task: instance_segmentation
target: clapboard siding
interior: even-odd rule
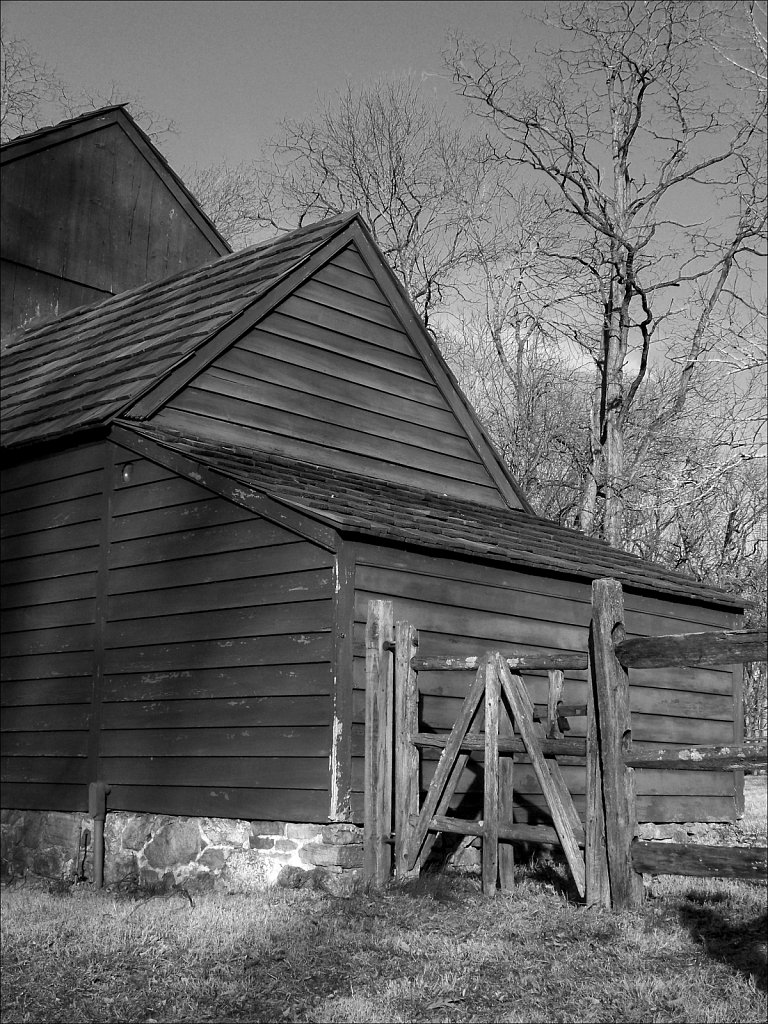
[[[154,422],[324,465],[502,506],[506,504],[491,476],[420,355],[358,253],[351,246],[303,284],[170,401],[156,416]]]
[[[420,654],[477,654],[494,649],[522,652],[551,651],[585,652],[591,611],[591,588],[589,582],[494,567],[360,543],[356,552],[355,641],[358,652],[364,640],[368,601],[375,598],[392,599],[396,619],[408,619],[420,632]],[[631,672],[631,699],[634,739],[641,744],[677,745],[733,742],[736,733],[732,670],[728,669],[658,669]],[[672,782],[661,784],[656,774],[638,773],[638,807],[643,815],[652,812],[657,820],[697,820],[733,814],[734,781],[716,773],[676,773]],[[732,613],[626,592],[625,599],[628,636],[728,628],[737,624]],[[458,716],[472,673],[421,673],[421,723],[425,731],[450,729]],[[540,791],[532,773],[520,769],[515,782],[522,820],[540,805]],[[357,656],[354,667],[353,722],[359,731],[364,721],[365,659]],[[586,672],[567,672],[563,698],[566,703],[586,703]],[[548,689],[547,673],[526,673],[525,680],[533,701],[545,715]],[[473,757],[462,781],[462,791],[471,794],[479,770]],[[585,717],[571,717],[569,736],[585,735]],[[358,742],[353,748],[353,778],[359,778],[363,755]],[[584,794],[583,769],[570,768],[576,794]]]
[[[58,810],[68,798],[82,808],[86,797],[88,740],[91,709],[97,575],[99,563],[100,519],[105,481],[103,445],[89,445],[72,451],[36,459],[3,472],[2,517],[2,623],[1,668],[3,805]],[[25,805],[25,794],[32,794],[37,802]]]
[[[132,462],[128,481],[116,474],[104,633],[104,674],[100,723],[99,763],[101,775],[113,785],[110,807],[195,815],[211,798],[211,786],[229,792],[228,817],[268,816],[276,791],[286,791],[321,820],[328,810],[328,761],[331,732],[333,675],[331,669],[334,572],[332,555],[289,531],[220,498],[191,481],[124,453],[118,457],[118,466]]]

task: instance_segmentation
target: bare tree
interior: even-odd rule
[[[303,120],[284,120],[267,160],[222,171],[196,171],[191,188],[215,221],[218,207],[232,208],[227,194],[234,195],[239,213],[229,228],[234,237],[252,235],[265,228],[284,230],[341,212],[359,210],[382,251],[404,285],[425,323],[457,293],[463,274],[474,262],[476,253],[468,226],[482,217],[494,194],[496,173],[478,159],[479,140],[470,139],[423,91],[415,79],[401,77],[356,88],[351,85],[322,104],[313,115]]]
[[[5,142],[49,124],[109,105],[126,104],[132,116],[155,143],[176,130],[174,122],[148,109],[139,96],[128,92],[113,80],[106,89],[73,90],[29,45],[25,40],[9,36],[4,23],[0,29],[0,141]]]
[[[536,67],[524,67],[510,50],[504,53],[459,41],[448,60],[463,93],[493,125],[494,160],[519,166],[548,185],[570,223],[575,244],[569,258],[592,278],[594,299],[602,312],[598,331],[581,341],[596,367],[588,464],[581,499],[580,524],[588,533],[601,532],[611,543],[624,544],[627,478],[625,444],[633,412],[651,365],[661,357],[675,370],[674,382],[646,427],[646,445],[681,415],[718,336],[713,326],[723,302],[734,299],[753,313],[746,281],[764,257],[765,197],[760,178],[760,103],[728,91],[726,79],[713,88],[711,62],[705,66],[703,39],[713,37],[721,25],[718,6],[675,0],[564,3],[547,23],[558,35],[557,47],[546,51]]]

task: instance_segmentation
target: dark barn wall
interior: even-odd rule
[[[161,175],[118,123],[113,123],[14,159],[18,146],[7,148],[2,167],[2,333],[34,319],[61,315],[66,310],[198,266],[227,250],[213,244],[171,191]]]
[[[334,555],[172,473],[117,447],[106,446],[50,457],[9,473],[3,575],[3,806],[82,811],[87,805],[87,783],[98,778],[112,785],[108,808],[159,813],[326,822],[333,709],[332,624],[334,604]],[[100,530],[99,515],[108,507],[109,532]],[[94,712],[89,721],[92,686],[95,690]],[[105,476],[113,484],[100,495]]]
[[[115,809],[148,810],[177,814],[311,821],[327,821],[332,708],[333,555],[166,470],[126,452],[124,461],[132,464],[131,482],[116,487],[113,507],[102,719],[101,772],[113,785],[109,806]],[[115,477],[121,479],[118,453]]]
[[[89,735],[95,643],[95,624],[104,482],[102,445],[90,445],[65,453],[50,456],[4,471],[2,485],[2,623],[1,666],[3,806],[29,809],[84,810],[87,806]]]
[[[366,475],[503,507],[505,502],[463,428],[354,245],[338,254],[168,403],[153,421],[198,435]]]
[[[358,545],[355,612],[355,640],[358,653],[362,646],[369,598],[393,599],[395,619],[407,619],[419,630],[421,654],[475,654],[497,647],[585,652],[591,608],[591,584],[369,545]],[[633,739],[639,743],[673,746],[732,742],[738,729],[731,670],[632,670]],[[735,783],[728,773],[637,771],[638,811],[642,821],[688,821],[733,818]],[[734,627],[738,619],[729,613],[626,592],[627,632],[643,635]],[[422,724],[427,729],[451,729],[472,674],[443,672],[420,675]],[[357,656],[354,669],[353,806],[357,821],[362,812],[362,771],[365,669],[363,657]],[[535,816],[545,807],[531,766],[516,763],[515,784],[520,820]],[[566,673],[564,703],[586,703],[586,673]],[[563,769],[578,810],[584,816],[584,767],[567,766]],[[546,673],[525,675],[534,702],[546,708],[548,686]],[[478,772],[467,771],[459,787],[459,799],[472,801],[465,791],[479,784]],[[569,736],[584,736],[586,719],[573,717]],[[428,782],[436,765],[437,754],[430,754],[423,781]]]

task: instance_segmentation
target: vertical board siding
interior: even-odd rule
[[[333,556],[301,538],[145,460],[118,455],[118,465],[132,462],[129,483],[117,472],[110,550],[99,773],[111,784],[110,807],[170,813],[266,818],[301,813],[305,820],[320,821],[327,819],[333,682],[331,667],[333,599]]]
[[[3,806],[33,809],[82,810],[87,806],[87,761],[95,631],[95,599],[99,562],[99,519],[104,487],[103,446],[91,445],[73,451],[44,457],[4,470],[2,485],[2,623],[1,668]]]
[[[311,462],[503,507],[506,503],[465,432],[354,246],[350,246],[301,286],[163,408],[154,421],[229,443],[237,443]]]
[[[529,653],[540,651],[586,652],[591,606],[590,583],[554,578],[362,544],[357,549],[355,640],[358,652],[363,641],[369,599],[392,599],[396,620],[407,619],[419,630],[421,655],[471,655],[496,648]],[[641,745],[682,745],[734,742],[733,677],[730,669],[631,670],[632,738]],[[638,810],[643,821],[716,820],[734,815],[734,782],[731,776],[712,772],[656,773],[637,772]],[[627,592],[625,598],[628,635],[646,635],[734,627],[734,616],[725,612]],[[452,728],[472,674],[458,672],[421,673],[421,727],[426,731]],[[516,812],[521,820],[546,820],[546,810],[533,771],[523,763],[515,772]],[[357,656],[354,668],[354,700],[353,779],[361,780],[362,751],[359,738],[364,722],[365,659]],[[454,811],[463,814],[482,806],[481,771],[477,761],[471,759],[454,801]],[[586,703],[586,672],[567,672],[562,700],[569,704]],[[533,701],[545,716],[548,687],[547,673],[527,673],[524,677]],[[584,814],[585,768],[573,766],[564,769],[578,809]],[[569,736],[585,736],[586,718],[571,717]],[[438,753],[426,753],[422,783],[429,781]],[[362,794],[356,784],[353,805],[358,815],[362,807]]]
[[[32,319],[61,315],[66,310],[200,265],[221,254],[170,191],[159,172],[116,122],[5,163],[2,170],[3,258],[14,272],[2,274],[3,332]]]

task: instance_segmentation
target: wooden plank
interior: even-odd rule
[[[377,297],[374,301],[367,295],[356,293],[320,279],[315,274],[312,279],[306,282],[297,290],[296,295],[336,311],[359,318],[371,323],[384,326],[402,334],[402,326],[380,290]]]
[[[190,556],[172,561],[172,575],[169,571],[168,563],[162,562],[141,566],[113,569],[110,574],[110,595],[144,593],[149,590],[165,590],[171,587],[192,587],[197,585],[295,572],[331,568],[332,561],[327,552],[315,545],[303,541],[295,544],[278,545],[273,548],[258,549],[248,552],[229,552],[213,555]]]
[[[89,598],[84,600],[74,599],[70,601],[3,609],[2,624],[2,634],[18,632],[94,624],[95,599]]]
[[[78,757],[87,758],[88,733],[84,731],[56,732],[46,732],[43,736],[39,731],[27,732],[4,733],[2,737],[2,750],[4,756],[38,756],[67,758]]]
[[[88,703],[91,698],[91,676],[85,676],[68,679],[40,679],[4,682],[1,693],[3,707],[82,703]]]
[[[566,802],[560,783],[553,780],[541,748],[539,739],[536,735],[526,699],[527,695],[522,692],[524,685],[519,676],[513,676],[502,657],[497,655],[495,660],[500,674],[503,692],[509,704],[517,729],[520,733],[534,767],[539,783],[551,809],[552,817],[578,891],[582,897],[585,893],[585,878],[584,859],[580,852],[572,821],[573,817],[570,807],[570,796]]]
[[[144,702],[104,703],[101,728],[112,729],[199,728],[202,722],[209,728],[243,728],[251,726],[330,726],[333,719],[330,696],[306,696],[302,697],[258,697],[235,699],[185,700]]]
[[[443,433],[461,437],[463,432],[454,415],[447,410],[399,394],[397,388],[398,378],[383,371],[375,374],[370,367],[362,367],[355,361],[350,368],[348,361],[340,360],[340,365],[327,366],[327,359],[320,359],[312,350],[301,352],[307,347],[294,344],[271,356],[238,345],[223,354],[210,371],[216,375],[233,374],[300,390],[305,393],[320,396],[365,410],[380,413],[385,406],[387,416],[407,422],[416,423]],[[309,354],[309,365],[304,365]],[[364,379],[357,379],[361,373]]]
[[[615,655],[624,667],[649,668],[674,665],[728,665],[734,662],[753,661],[765,661],[768,657],[768,640],[764,630],[732,630],[626,639],[615,644]]]
[[[722,877],[764,881],[768,873],[768,850],[764,848],[702,846],[685,844],[649,842],[635,840],[630,848],[635,871],[646,873],[712,877]]]
[[[585,851],[585,895],[587,907],[611,907],[611,895],[606,842],[605,810],[603,796],[602,762],[599,747],[599,737],[594,690],[590,685],[587,694],[586,778]]]
[[[112,674],[105,677],[104,699],[109,702],[223,698],[238,697],[296,696],[330,695],[334,688],[332,667],[329,662],[302,664],[290,664],[231,666],[215,669],[192,668],[160,671],[150,671],[139,674]]]
[[[3,656],[0,662],[0,677],[3,682],[8,681],[65,678],[88,675],[92,672],[93,655],[91,651],[78,651],[13,657]]]
[[[22,463],[12,466],[5,466],[2,470],[2,491],[7,494],[18,488],[24,488],[42,483],[70,479],[79,474],[87,474],[95,470],[100,470],[103,464],[102,441],[72,448],[64,452],[55,452],[33,458],[26,458]]]
[[[621,584],[611,578],[593,582],[593,616],[590,641],[598,744],[601,758],[603,799],[605,811],[606,846],[612,905],[619,909],[637,907],[642,899],[642,877],[633,869],[630,850],[637,818],[634,801],[634,771],[624,765],[623,755],[632,745],[632,728],[627,671],[614,655],[614,642],[624,636],[623,599]]]
[[[192,669],[218,669],[230,666],[246,666],[330,662],[332,655],[332,639],[329,631],[316,633],[290,633],[284,635],[177,643],[120,649],[116,648],[106,651],[105,674],[181,671]],[[55,666],[43,666],[46,676],[71,675],[71,664],[63,663]],[[31,662],[22,669],[33,678],[40,674],[31,663],[34,659],[16,659]],[[21,667],[11,665],[8,678],[20,678]],[[82,655],[69,655],[70,660]]]
[[[80,575],[89,575],[95,570],[98,547],[94,545],[84,550],[63,551],[35,557],[3,561],[3,588],[40,581],[46,581],[45,587],[33,589],[34,593],[40,592],[44,599],[47,592],[48,580],[53,587],[58,583],[60,589],[52,591],[51,601],[61,600],[61,591],[70,585],[60,581],[64,577],[76,577]],[[72,587],[84,585],[84,581],[73,579]],[[77,596],[87,596],[78,591]],[[43,600],[34,603],[47,603]]]
[[[328,804],[328,790],[289,790],[285,789],[223,786],[211,787],[127,785],[117,783],[112,786],[109,798],[110,810],[125,810],[140,813],[217,817],[234,817],[247,820],[280,820],[327,824]]]
[[[86,785],[52,783],[9,783],[3,786],[3,807],[8,809],[57,811],[70,812],[85,812],[88,808],[88,791]]]
[[[394,707],[395,721],[394,733],[395,739],[394,757],[395,829],[394,864],[396,878],[403,881],[408,875],[408,849],[411,829],[410,822],[411,815],[418,814],[419,794],[419,753],[412,739],[418,730],[418,679],[412,663],[418,649],[418,633],[408,622],[397,621],[395,631],[396,650]]]
[[[484,665],[485,677],[485,741],[483,818],[484,824],[482,850],[482,882],[483,892],[489,896],[495,896],[498,878],[499,802],[499,710],[501,694],[499,676],[495,664],[489,661]]]
[[[755,742],[735,745],[689,747],[685,748],[674,748],[638,749],[633,745],[624,755],[624,761],[627,766],[634,768],[658,768],[694,771],[716,771],[727,772],[742,769],[747,766],[765,767],[768,756],[768,746],[764,743]]]
[[[422,368],[418,353],[400,325],[394,326],[377,323],[367,318],[335,308],[331,308],[303,295],[306,284],[279,306],[277,312],[336,333],[366,342],[369,348],[377,347],[391,353],[398,353],[418,363],[411,375],[424,379],[427,371]]]
[[[56,655],[64,652],[93,650],[94,636],[94,624],[65,626],[56,628],[32,630],[3,634],[3,658],[13,658],[23,656],[52,654]]]
[[[103,729],[101,735],[101,752],[103,757],[123,757],[162,758],[194,756],[198,757],[239,758],[259,757],[292,758],[296,757],[327,758],[331,751],[331,731],[328,726],[291,726],[263,727],[255,726],[220,728],[212,728],[204,721],[196,728]]]
[[[555,739],[563,737],[560,727],[560,713],[557,706],[562,703],[562,695],[564,683],[564,675],[562,670],[549,670],[548,675],[548,697],[546,727],[546,736]]]
[[[481,665],[442,753],[438,767],[419,815],[418,823],[412,832],[408,853],[408,870],[414,866],[421,851],[421,847],[426,837],[429,823],[436,812],[444,794],[450,799],[450,791],[447,787],[453,766],[460,754],[462,740],[471,723],[483,695],[485,684],[485,665]]]
[[[177,523],[171,523],[166,516],[162,532],[153,535],[153,526],[148,523],[149,516],[141,517],[147,528],[147,535],[141,534],[135,539],[114,543],[110,556],[110,564],[114,569],[183,558],[188,556],[192,545],[199,556],[238,551],[248,552],[278,545],[293,543],[301,539],[281,528],[252,515],[247,520],[215,525],[203,524],[193,530],[185,520],[187,508]],[[238,513],[247,516],[247,511],[230,506]]]
[[[176,614],[146,619],[132,619],[107,623],[105,641],[108,648],[127,648],[149,644],[161,644],[243,637],[269,636],[303,631],[312,632],[331,628],[333,611],[332,598],[326,597],[319,600],[241,608],[231,608],[220,611],[202,610],[187,614]]]
[[[223,526],[225,531],[228,526],[242,523],[247,534],[261,532],[264,520],[255,520],[253,512],[235,505],[216,495],[212,495],[207,498],[184,505],[145,511],[140,514],[120,517],[115,520],[113,531],[116,550],[116,564],[136,564],[158,560],[153,557],[157,546],[169,545],[172,553],[169,557],[178,557],[173,551],[172,545],[177,537],[183,538],[188,532],[195,536],[199,530],[202,539],[203,531]],[[261,546],[255,538],[241,545],[236,537],[232,548],[212,544],[212,552]],[[133,550],[143,550],[145,542],[148,550],[146,558],[130,555]],[[277,538],[265,540],[267,544],[282,542]],[[285,531],[285,541],[290,541],[293,536]]]
[[[353,706],[353,661],[352,657],[355,575],[356,570],[353,546],[340,539],[337,553],[333,578],[330,582],[334,595],[333,620],[334,643],[333,648],[333,733],[330,760],[330,799],[329,818],[333,821],[349,821],[351,812],[352,764],[351,759]]]
[[[37,481],[31,485],[8,492],[3,491],[0,500],[0,507],[3,516],[13,513],[21,514],[39,508],[52,508],[60,504],[100,494],[103,483],[103,474],[100,468],[94,468],[88,472],[70,475],[62,479],[51,481]]]
[[[531,671],[557,669],[568,670],[582,670],[587,668],[587,655],[571,654],[522,654],[518,656],[508,655],[505,660],[512,671]],[[414,664],[416,670],[425,672],[438,671],[477,671],[483,656],[470,656],[464,657],[446,656],[444,657],[428,657],[416,658]]]
[[[529,825],[522,823],[509,824],[499,823],[499,838],[510,842],[529,843],[539,845],[547,845],[560,846],[560,840],[557,832],[553,827],[538,825]],[[430,831],[441,831],[461,835],[471,835],[480,837],[484,834],[485,823],[481,820],[471,820],[452,817],[445,815],[434,815],[430,827]],[[411,820],[414,825],[419,818],[415,814]]]
[[[48,783],[78,785],[87,783],[89,779],[87,756],[78,756],[3,756],[0,760],[0,772],[4,786],[9,783]]]
[[[112,757],[102,756],[100,760],[100,775],[112,784],[202,787],[228,787],[279,790],[328,790],[328,757],[247,757],[179,756],[170,758],[128,757]]]
[[[3,733],[34,732],[40,733],[70,731],[84,732],[89,727],[90,703],[81,704],[62,704],[40,705],[28,707],[4,707],[1,725]]]
[[[392,603],[374,600],[370,605],[366,636],[366,729],[365,756],[364,877],[373,886],[382,886],[387,882],[391,868],[391,850],[387,842],[392,826],[391,789],[392,785],[391,732],[392,723],[391,684],[393,669],[392,653],[384,651],[384,643],[393,640]]]
[[[586,740],[565,738],[560,740],[550,740],[542,738],[538,741],[543,755],[549,757],[564,755],[586,756]],[[419,732],[414,735],[414,742],[421,747],[445,748],[452,733],[445,732],[435,733]],[[498,745],[500,754],[527,753],[527,747],[520,737],[509,735],[499,736]],[[479,751],[484,750],[484,737],[482,733],[468,731],[460,743],[460,750]]]

